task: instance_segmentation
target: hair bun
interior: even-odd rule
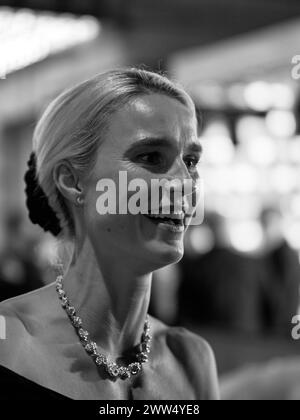
[[[27,163],[28,169],[24,177],[25,182],[26,186],[25,191],[27,197],[26,202],[27,207],[29,211],[29,217],[33,224],[37,224],[41,226],[45,232],[51,232],[54,236],[58,236],[61,231],[60,223],[58,218],[54,211],[49,204],[48,199],[40,185],[39,186],[36,170],[36,156],[34,152],[32,152],[29,159]]]

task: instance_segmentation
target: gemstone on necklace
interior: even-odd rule
[[[144,342],[150,342],[151,340],[151,335],[148,333],[143,333],[142,336],[141,341]]]
[[[62,286],[61,283],[57,283],[56,286],[56,291],[58,292],[62,290]]]
[[[148,355],[146,353],[142,352],[137,355],[137,359],[140,363],[144,363],[148,362]]]
[[[107,364],[107,360],[106,356],[102,355],[100,355],[96,358],[95,362],[97,366],[105,365]]]
[[[128,368],[122,366],[120,367],[119,368],[119,375],[121,379],[126,380],[124,379],[129,379],[131,375],[129,370],[128,369]]]
[[[66,308],[67,311],[70,316],[74,316],[76,313],[76,311],[74,307],[70,306]]]
[[[142,353],[150,353],[150,347],[149,343],[147,343],[143,342],[141,345]]]
[[[109,363],[107,366],[107,372],[113,377],[118,377],[119,375],[119,369],[117,364],[115,363]]]
[[[81,328],[80,328],[78,332],[78,333],[80,337],[83,341],[87,341],[88,339],[89,333]]]
[[[62,297],[61,300],[63,308],[66,308],[68,306],[69,302],[68,303],[68,298],[64,297]]]
[[[138,362],[134,362],[136,363],[131,363],[128,367],[129,370],[132,375],[136,375],[141,371],[141,367],[142,368],[140,363]]]
[[[73,326],[77,328],[82,326],[82,321],[80,317],[79,319],[78,315],[76,318],[75,316],[72,320],[72,324],[75,325]]]
[[[97,347],[96,343],[92,342],[90,342],[85,346],[85,351],[86,349],[87,353],[92,354],[97,352]]]

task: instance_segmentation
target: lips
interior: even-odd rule
[[[149,213],[144,215],[146,217],[150,220],[157,225],[162,225],[171,229],[172,231],[177,232],[182,232],[184,229],[185,225],[184,220],[185,222],[185,217],[184,213],[176,214],[175,213],[171,214],[153,214]]]
[[[177,225],[183,224],[184,219],[184,215],[170,214],[166,215],[160,214],[147,214],[146,217],[159,221],[164,222],[168,222]]]

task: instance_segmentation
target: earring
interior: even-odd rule
[[[82,205],[83,204],[83,200],[82,196],[78,196],[76,200],[78,205]]]

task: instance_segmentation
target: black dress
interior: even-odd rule
[[[71,400],[70,398],[37,384],[31,380],[27,379],[16,373],[0,365],[0,400]]]

